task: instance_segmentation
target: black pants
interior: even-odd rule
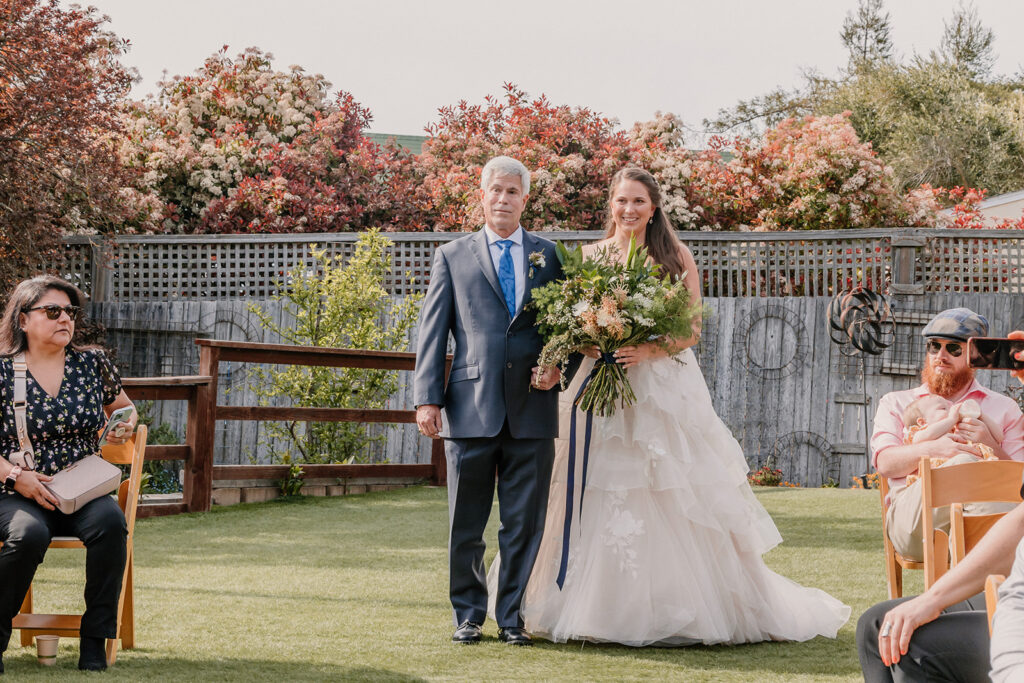
[[[38,566],[42,561],[53,536],[78,536],[86,547],[86,579],[84,595],[86,608],[81,621],[81,636],[112,638],[116,636],[116,612],[126,560],[127,525],[124,516],[113,497],[104,496],[89,503],[71,515],[45,509],[16,493],[12,495],[0,494],[0,566],[0,653],[6,650],[12,631],[12,619],[18,612]]]
[[[957,682],[969,683],[989,681],[989,637],[983,593],[947,608],[935,620],[916,629],[911,638],[907,654],[902,656],[897,664],[887,668],[882,662],[878,649],[878,636],[883,617],[892,607],[911,598],[903,598],[879,603],[865,611],[858,621],[856,637],[859,656],[864,678],[867,683],[902,681]]]
[[[501,558],[495,614],[499,627],[523,627],[520,611],[523,596],[539,547],[543,530],[554,455],[553,439],[518,439],[510,437],[507,422],[499,435],[492,438],[450,439],[446,441],[450,526],[449,549],[450,591],[454,620],[457,625],[466,620],[481,624],[485,621],[488,595],[483,560],[485,547],[483,535],[493,503],[496,479],[501,523],[498,534],[498,542]]]

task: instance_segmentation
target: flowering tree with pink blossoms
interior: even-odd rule
[[[759,138],[711,139],[708,149],[692,152],[673,142],[654,149],[651,167],[666,193],[666,207],[678,227],[686,229],[736,229],[743,225],[762,230],[837,229],[911,225],[934,225],[939,219],[941,194],[924,187],[901,196],[893,183],[891,169],[881,162],[869,143],[861,143],[845,115],[786,119]],[[657,121],[634,126],[633,137],[643,139],[660,130]],[[660,128],[665,129],[670,119],[662,117]],[[729,149],[733,158],[723,156]]]
[[[345,92],[330,97],[328,81],[295,65],[286,72],[271,69],[271,55],[251,48],[231,60],[224,49],[210,57],[194,75],[178,76],[162,84],[158,99],[129,106],[124,118],[125,134],[120,155],[127,166],[143,170],[141,189],[160,201],[164,230],[179,232],[308,232],[357,230],[380,224],[386,228],[414,229],[424,222],[410,192],[412,160],[406,152],[372,143],[362,133],[370,121],[370,113]]]
[[[423,177],[422,203],[432,207],[435,231],[473,230],[484,221],[477,197],[481,168],[492,156],[507,155],[521,160],[531,171],[530,199],[521,222],[528,229],[588,230],[601,228],[608,181],[617,170],[629,164],[644,165],[649,160],[650,150],[630,139],[626,133],[615,130],[615,123],[586,108],[552,104],[544,95],[532,100],[513,84],[506,84],[504,97],[487,96],[483,105],[471,105],[465,101],[440,109],[440,122],[427,127],[429,135],[416,166]]]

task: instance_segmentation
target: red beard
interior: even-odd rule
[[[967,367],[954,373],[939,373],[934,370],[930,362],[926,361],[921,373],[922,382],[926,385],[931,393],[948,399],[966,388],[974,379],[974,368]]]

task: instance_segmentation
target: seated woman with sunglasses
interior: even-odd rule
[[[921,483],[909,477],[915,473],[922,457],[940,459],[950,464],[976,461],[987,455],[1000,459],[1024,460],[1024,416],[1015,401],[1009,397],[983,387],[975,380],[966,349],[967,338],[987,335],[989,326],[985,318],[964,307],[942,311],[927,324],[922,333],[927,339],[927,353],[921,375],[922,384],[914,389],[892,392],[881,398],[875,419],[871,445],[874,465],[880,474],[889,478],[890,487],[887,529],[896,551],[906,558],[920,561],[924,558],[921,522]],[[913,425],[906,423],[905,414],[910,405],[929,395],[940,397],[954,404],[962,404],[970,399],[978,405],[978,415],[965,416],[962,411],[954,432],[928,440],[907,437]],[[965,514],[986,514],[1008,510],[1004,504],[974,504],[965,506]],[[934,515],[936,527],[949,531],[948,510],[942,509]]]
[[[117,604],[126,558],[126,521],[114,498],[104,495],[67,516],[55,508],[56,499],[43,485],[57,472],[98,451],[98,437],[110,412],[132,404],[122,389],[118,372],[100,349],[73,345],[75,325],[85,299],[84,294],[70,283],[52,276],[40,276],[21,282],[11,294],[0,324],[0,480],[5,485],[0,495],[0,639],[0,657],[6,649],[12,632],[12,624],[53,535],[78,536],[86,546],[85,610],[81,622],[80,669],[101,670],[106,668],[105,639],[115,637]],[[15,421],[14,396],[15,378],[14,359],[23,354],[26,365],[26,404],[27,430],[34,454],[35,471],[12,464],[6,456],[21,449]],[[138,416],[133,410],[130,421],[120,423],[106,439],[112,443],[123,443],[132,433]]]

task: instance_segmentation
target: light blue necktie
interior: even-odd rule
[[[500,256],[498,274],[501,287],[510,317],[514,317],[516,308],[516,293],[515,276],[512,256],[510,252],[514,242],[511,240],[499,240],[496,244],[503,249]]]

